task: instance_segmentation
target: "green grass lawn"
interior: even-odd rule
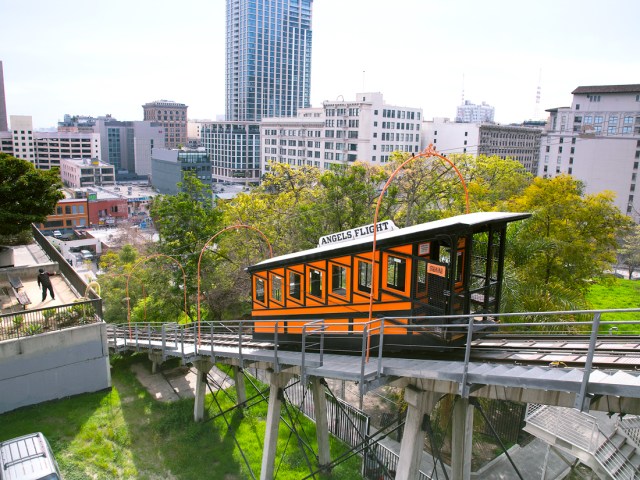
[[[614,278],[611,283],[603,283],[592,286],[587,296],[591,308],[596,310],[611,309],[617,309],[640,308],[640,281]],[[601,320],[630,321],[640,321],[640,313],[613,313],[603,315]],[[617,325],[618,333],[631,334],[640,334],[640,325]],[[601,331],[608,331],[610,327],[609,325],[603,325]]]
[[[70,398],[19,409],[0,416],[0,441],[31,432],[42,431],[51,444],[65,479],[197,479],[201,478],[225,480],[252,478],[231,433],[234,433],[257,478],[261,463],[267,406],[264,402],[246,411],[243,418],[238,414],[228,414],[229,428],[222,418],[198,423],[193,422],[193,400],[183,400],[173,403],[163,403],[155,401],[136,379],[130,368],[132,362],[147,361],[145,356],[112,357],[112,376],[113,388],[109,391],[80,395]],[[290,431],[281,421],[276,466],[278,479],[301,479],[310,473],[295,436],[290,436]],[[332,479],[360,479],[360,460],[357,456],[335,468],[331,474],[317,478]],[[315,450],[315,425],[304,417],[296,423]],[[230,395],[221,392],[216,396],[223,410],[229,408],[234,404]],[[332,460],[348,449],[332,438],[331,452]],[[207,395],[207,404],[210,417],[220,411],[211,395]],[[247,384],[247,397],[251,396],[256,392]],[[309,460],[315,466],[315,458]]]

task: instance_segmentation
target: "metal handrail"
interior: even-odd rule
[[[409,334],[414,331],[455,329],[459,333],[466,335],[465,358],[462,366],[463,372],[460,387],[460,394],[464,396],[470,392],[467,382],[473,335],[477,330],[476,320],[489,318],[506,320],[527,317],[551,317],[561,315],[592,315],[594,320],[573,322],[560,321],[499,323],[494,324],[499,330],[547,326],[589,326],[591,335],[588,349],[585,355],[586,360],[581,383],[576,396],[576,407],[584,406],[589,392],[589,383],[597,339],[611,338],[610,334],[598,336],[599,328],[604,325],[621,325],[640,324],[640,320],[602,320],[602,315],[610,313],[640,313],[640,308],[630,309],[589,310],[541,312],[476,314],[436,316],[384,317],[358,323],[363,340],[360,347],[349,353],[361,356],[360,374],[361,389],[365,389],[365,365],[370,359],[368,355],[371,352],[374,359],[377,354],[377,361],[373,380],[380,378],[383,374],[382,362],[384,354],[384,345],[389,344],[385,339],[390,327],[399,328],[397,320],[402,319],[402,326]],[[174,324],[170,327],[162,327],[160,323],[146,322],[121,326],[135,333],[136,348],[140,349],[141,334],[147,348],[152,348],[151,337],[155,330],[164,332],[162,350],[166,349],[169,336],[172,335],[175,350],[179,341],[182,356],[184,359],[187,331],[191,334],[196,356],[203,347],[196,345],[197,323],[181,325]],[[301,368],[302,376],[305,378],[310,348],[319,348],[319,366],[323,366],[325,361],[326,339],[328,335],[342,335],[344,331],[331,333],[333,325],[344,327],[344,323],[329,321],[325,319],[313,319],[303,324],[301,330]],[[245,323],[241,321],[226,321],[215,325],[222,325],[229,333],[237,330],[241,364],[244,356],[244,346],[242,337]],[[279,330],[284,322],[274,322],[275,330],[274,364],[276,369],[280,369],[281,361],[279,347]],[[367,340],[373,335],[379,338],[378,346],[371,346]],[[214,325],[209,322],[202,322],[206,326],[210,326],[213,346],[214,335]],[[134,342],[133,338],[125,339],[125,346]],[[456,324],[444,323],[452,319],[456,320]],[[415,320],[414,325],[408,324],[407,320]],[[317,338],[310,341],[312,335]],[[119,330],[117,326],[115,336]]]

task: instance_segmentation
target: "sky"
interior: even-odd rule
[[[313,0],[311,105],[319,108],[324,100],[353,100],[360,92],[381,92],[389,105],[423,108],[424,118],[453,117],[463,98],[477,105],[484,101],[495,108],[495,120],[501,124],[546,117],[545,109],[571,105],[571,93],[577,86],[640,83],[639,39],[640,1],[634,0],[435,0]],[[215,119],[225,112],[225,0],[0,0],[0,60],[3,64],[8,115],[31,115],[36,129],[54,127],[65,114],[98,116],[108,114],[119,120],[143,120],[142,104],[163,98],[187,104],[189,119]],[[537,86],[541,87],[540,103],[536,103]]]

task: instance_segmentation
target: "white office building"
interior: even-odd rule
[[[436,118],[431,121],[424,122],[422,126],[423,134],[423,150],[428,144],[432,144],[439,153],[445,155],[457,153],[475,155],[498,156],[502,158],[510,158],[520,162],[526,170],[535,175],[538,169],[542,129],[535,127],[527,127],[516,125],[501,125],[490,123],[467,123],[453,122],[446,118]]]
[[[456,122],[475,123],[493,122],[494,118],[495,108],[483,102],[479,105],[474,104],[469,101],[465,101],[463,105],[457,107]]]
[[[538,175],[544,177],[553,177],[560,174],[570,174],[585,183],[585,193],[597,193],[607,189],[616,193],[615,203],[622,212],[632,217],[636,222],[640,221],[640,197],[636,191],[640,153],[640,84],[627,85],[581,86],[573,91],[572,106],[549,109],[550,117],[542,139]]]
[[[100,137],[98,133],[75,132],[33,132],[32,116],[19,116],[11,115],[10,120],[10,132],[0,132],[1,151],[31,162],[39,169],[48,170],[54,167],[59,167],[62,159],[80,158],[85,159],[100,158]]]
[[[358,160],[379,164],[387,162],[392,152],[397,151],[416,153],[420,150],[420,129],[423,111],[419,108],[389,105],[385,103],[381,93],[358,93],[354,100],[324,101],[322,108],[299,109],[297,117],[291,118],[263,118],[261,125],[261,166],[263,174],[270,162],[276,162],[299,166],[307,165],[327,169],[334,165],[346,165]]]

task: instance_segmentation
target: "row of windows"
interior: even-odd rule
[[[359,112],[360,112],[359,108],[344,108],[329,108],[325,109],[325,116],[329,117],[338,116],[359,116]]]
[[[582,116],[578,116],[574,117],[574,123],[595,124],[602,124],[605,116],[599,115],[584,115],[584,122]],[[636,117],[629,115],[623,117],[623,125],[631,125],[635,123],[640,123],[640,117]],[[617,114],[609,115],[607,122],[609,124],[618,124],[619,120],[619,116]]]
[[[307,285],[306,294],[317,299],[324,299],[324,293],[328,290],[330,294],[346,298],[348,291],[348,271],[346,267],[341,265],[330,263],[329,272],[329,285],[325,285],[325,270],[307,267]],[[387,287],[404,290],[404,277],[406,269],[406,259],[389,256],[389,263],[387,277]],[[372,266],[370,262],[357,260],[357,269],[356,290],[362,293],[369,293],[371,289]],[[287,271],[287,294],[290,298],[301,301],[304,289],[302,273],[293,271]],[[282,303],[284,299],[284,280],[280,275],[270,275],[271,285],[270,299]],[[255,297],[258,302],[266,303],[266,281],[261,278],[256,278],[255,285]]]
[[[65,206],[64,207],[64,214],[84,214],[85,212],[85,206],[83,205],[73,205],[71,206],[67,205]],[[56,208],[56,215],[62,215],[63,213],[63,207],[58,205]]]
[[[348,299],[352,284],[355,292],[368,295],[371,291],[372,279],[372,265],[370,261],[361,259],[355,259],[355,278],[351,280],[351,268],[329,261],[326,270],[306,265],[304,277],[301,272],[288,269],[285,273],[286,280],[281,275],[269,273],[270,286],[269,299],[283,304],[285,295],[293,300],[303,301],[303,292],[309,297],[313,297],[318,300],[323,301],[327,292],[331,295]],[[384,269],[382,273],[382,283],[385,289],[396,291],[400,293],[408,294],[411,288],[408,277],[412,263],[409,259],[390,253],[384,252],[383,257]],[[415,275],[416,288],[420,291],[426,291],[427,277],[428,272],[427,263],[428,258],[415,262]],[[264,278],[255,277],[255,300],[266,305],[267,283]],[[451,265],[451,249],[440,245],[438,254],[440,265]],[[462,281],[464,251],[457,251],[458,260],[455,275],[455,283]],[[428,256],[432,245],[428,242],[421,245]]]
[[[393,118],[415,120],[415,119],[420,120],[420,112],[409,111],[388,109],[383,109],[383,118]]]

